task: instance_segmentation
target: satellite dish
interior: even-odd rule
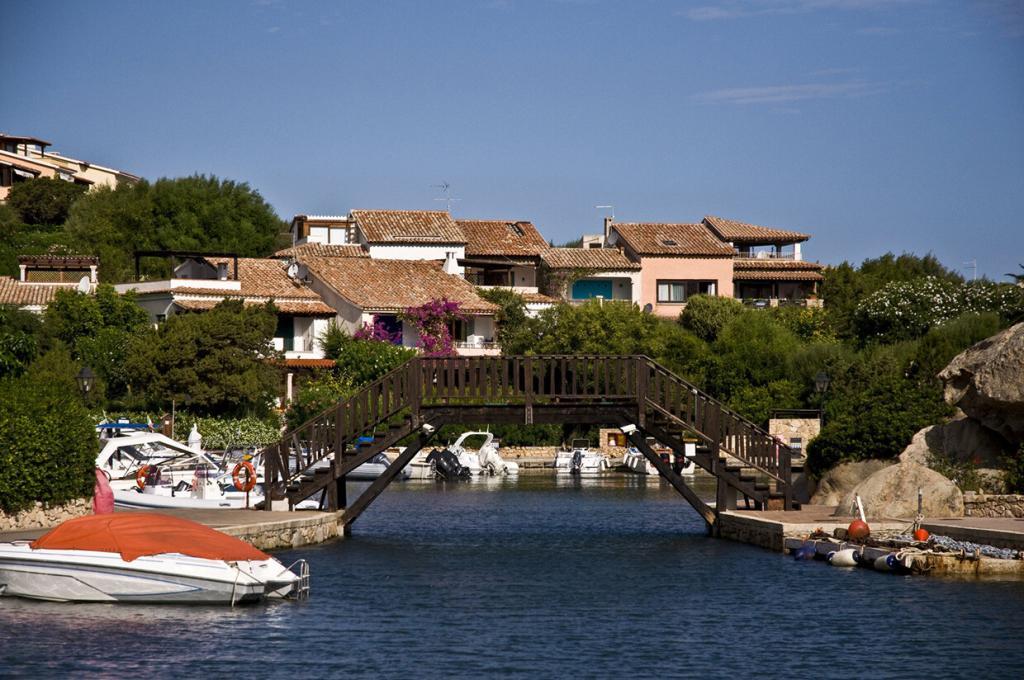
[[[91,284],[90,280],[88,276],[82,276],[76,287],[77,292],[84,294],[88,294],[91,289]]]
[[[643,308],[643,312],[648,314],[652,313],[653,309],[653,305],[650,303],[646,303]]]
[[[298,277],[299,270],[299,266],[297,262],[291,262],[288,266],[286,271],[289,278],[294,279]]]

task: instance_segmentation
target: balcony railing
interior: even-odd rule
[[[809,299],[765,298],[742,298],[741,301],[745,306],[757,309],[780,307],[801,307],[818,308],[823,307],[823,301],[819,299]]]

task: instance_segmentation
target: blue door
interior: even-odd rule
[[[613,283],[610,279],[585,279],[574,282],[572,289],[572,299],[579,300],[590,299],[600,296],[608,300],[612,299]]]

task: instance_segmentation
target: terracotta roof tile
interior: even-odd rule
[[[0,276],[0,304],[22,306],[46,306],[53,300],[57,292],[61,290],[75,290],[77,284],[44,284],[24,283],[7,276]]]
[[[612,227],[631,250],[640,255],[671,256],[731,256],[734,249],[719,239],[707,228],[702,224],[656,223],[613,223]]]
[[[238,277],[241,284],[239,295],[246,297],[279,298],[292,298],[320,300],[319,296],[304,283],[290,279],[286,272],[286,263],[280,260],[257,258],[238,258]],[[212,264],[227,263],[231,272],[232,258],[205,258]],[[184,292],[188,290],[179,288],[175,291]]]
[[[368,254],[362,246],[357,244],[350,245],[313,243],[306,243],[280,250],[274,253],[275,258],[284,258],[313,256],[320,257],[368,257]]]
[[[526,303],[535,304],[557,304],[562,300],[539,293],[520,293]]]
[[[521,221],[472,220],[458,220],[456,223],[464,235],[466,242],[465,250],[467,257],[478,255],[491,256],[499,255],[516,256],[538,256],[549,248],[549,244],[541,235],[531,222]]]
[[[824,276],[820,273],[824,266],[816,262],[778,259],[750,259],[736,258],[734,262],[734,281],[768,280],[777,281],[822,281]]]
[[[780,242],[801,242],[809,239],[810,235],[799,232],[755,225],[714,216],[705,216],[704,223],[725,241],[744,244],[770,244]]]
[[[174,298],[174,304],[183,310],[198,311],[210,310],[225,299],[242,299],[245,305],[261,305],[271,300],[280,313],[313,316],[334,316],[337,312],[324,302],[311,300],[306,301],[271,298],[263,299],[245,298],[235,295],[221,295],[220,297],[197,299],[193,297],[183,298],[178,297]]]
[[[640,264],[629,259],[619,249],[607,248],[550,248],[541,256],[545,263],[552,269],[589,269],[619,271],[641,269]]]
[[[312,274],[329,286],[346,299],[365,310],[398,311],[444,297],[460,303],[463,310],[476,313],[494,313],[498,307],[478,296],[475,286],[458,276],[447,274],[442,270],[440,262],[417,260],[383,260],[364,258],[351,258],[343,260],[335,258],[309,258],[305,261]]]
[[[404,243],[426,242],[447,243],[465,243],[466,239],[460,228],[446,211],[355,210],[351,210],[351,216],[356,222],[365,240],[370,243],[387,243],[391,242]]]

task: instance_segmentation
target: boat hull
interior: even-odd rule
[[[234,604],[259,601],[267,597],[281,597],[292,593],[298,578],[275,560],[239,562],[228,562],[176,555],[145,556],[126,563],[118,553],[69,550],[32,550],[27,543],[0,544],[0,591],[1,595],[51,601],[198,604]]]

